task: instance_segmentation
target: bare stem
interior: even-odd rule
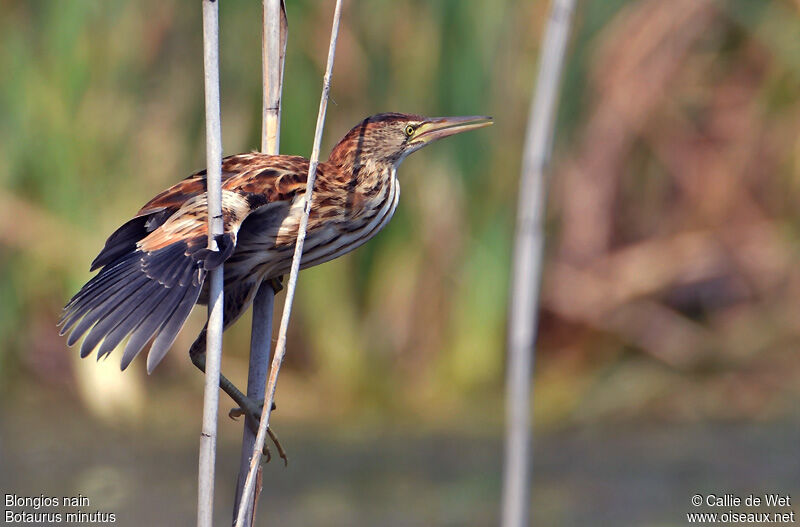
[[[263,93],[262,100],[262,129],[261,152],[269,154],[279,154],[280,119],[280,108],[285,54],[287,41],[288,24],[283,0],[264,0],[263,23],[262,56]]]
[[[200,440],[198,487],[198,508],[197,527],[211,527],[213,523],[214,484],[220,367],[222,347],[223,317],[223,266],[210,272],[210,284],[208,308],[207,352],[202,430]],[[202,0],[203,20],[204,79],[205,91],[207,167],[208,245],[211,250],[217,250],[215,236],[223,234],[221,199],[221,127],[219,81],[219,44],[218,3],[212,0]]]
[[[530,412],[532,376],[537,326],[537,319],[544,244],[543,222],[546,199],[545,171],[550,157],[559,86],[575,0],[553,0],[543,40],[537,83],[530,112],[524,150],[518,207],[511,292],[507,373],[507,430],[501,527],[521,527],[529,525],[530,471],[532,465]]]
[[[310,161],[303,214],[300,222],[292,264],[286,291],[286,297],[280,325],[278,338],[265,391],[266,395],[250,466],[243,493],[242,504],[247,503],[251,498],[265,440],[279,372],[286,350],[286,338],[304,243],[312,201],[313,186],[316,178],[316,171],[319,161],[319,154],[326,112],[342,6],[342,0],[337,0],[334,13],[326,70],[324,79],[313,146]],[[236,527],[244,527],[244,506],[240,505],[236,523]]]
[[[264,0],[263,5],[262,71],[263,77],[262,120],[262,131],[261,152],[269,154],[279,154],[280,118],[280,101],[282,88],[283,70],[288,28],[283,0]],[[263,399],[268,370],[274,301],[274,289],[265,283],[264,287],[260,287],[254,299],[247,390],[247,397],[256,401]],[[252,430],[249,415],[244,423],[240,462],[240,466],[233,512],[234,521],[240,508],[241,498],[249,469],[252,454],[256,440],[256,435]],[[252,526],[261,489],[260,465],[252,500],[245,507],[244,525]]]

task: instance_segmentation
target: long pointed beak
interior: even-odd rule
[[[420,141],[424,144],[428,144],[444,137],[467,131],[489,126],[493,124],[493,118],[486,116],[467,116],[463,117],[445,117],[429,118],[422,124],[416,130],[413,138],[414,142]]]

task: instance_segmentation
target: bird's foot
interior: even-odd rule
[[[234,408],[229,411],[229,417],[234,420],[244,415],[247,423],[254,435],[257,435],[264,401],[262,400],[258,402],[246,399],[241,407]],[[284,466],[288,465],[288,458],[276,434],[272,431],[270,427],[267,427],[267,432],[278,452],[279,457],[284,461]],[[271,461],[271,452],[265,443],[262,453],[265,458],[265,462]],[[276,410],[276,405],[273,401],[271,410]]]
[[[275,294],[279,293],[283,288],[283,276],[278,276],[280,277],[269,279],[268,282],[269,284],[272,288]]]
[[[256,402],[252,401],[249,398],[245,403],[245,410],[241,407],[232,408],[229,412],[229,417],[234,420],[238,420],[238,418],[244,415],[249,415],[254,416],[255,420],[258,421],[260,417],[263,408],[264,400],[262,399]],[[271,410],[275,410],[277,407],[273,401]]]

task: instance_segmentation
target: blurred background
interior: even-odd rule
[[[536,372],[533,516],[538,525],[685,525],[691,494],[707,492],[800,494],[796,446],[800,440],[800,268],[795,264],[800,246],[800,0],[604,0],[579,2],[562,90],[547,217],[548,237]],[[290,466],[267,465],[260,525],[488,525],[497,523],[501,477],[505,327],[511,247],[523,137],[548,1],[352,0],[346,4],[337,52],[323,152],[366,115],[387,111],[442,115],[493,114],[496,126],[451,139],[406,160],[400,171],[404,197],[393,221],[377,238],[350,255],[302,273],[272,424],[289,452]],[[81,360],[56,332],[60,309],[90,276],[87,268],[109,234],[155,194],[205,165],[200,6],[172,0],[52,2],[0,1],[0,429],[0,489],[21,495],[86,495],[93,510],[114,511],[121,526],[194,522],[197,447],[203,383],[186,354],[206,314],[198,308],[162,365],[148,378],[142,359],[120,374],[117,352],[108,361]],[[254,2],[220,2],[223,142],[226,155],[257,149],[260,142],[261,4]],[[309,156],[333,9],[332,2],[288,0],[289,37],[283,100],[281,152]],[[216,511],[220,524],[229,520],[242,426],[225,417],[230,402],[222,397]],[[246,380],[249,315],[226,333],[223,371],[242,386]]]

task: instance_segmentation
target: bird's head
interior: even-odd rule
[[[407,155],[444,137],[490,125],[494,122],[491,117],[480,116],[458,117],[438,117],[432,118],[406,114],[392,113],[385,113],[368,117],[351,130],[347,134],[334,148],[328,161],[341,166],[348,166],[355,168],[372,164],[397,166]]]

